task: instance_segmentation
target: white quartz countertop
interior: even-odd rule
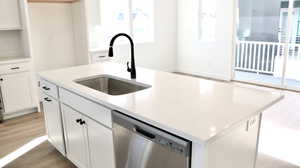
[[[245,86],[234,83],[220,82],[169,73],[142,68],[137,68],[137,77],[136,82],[151,85],[151,88],[129,94],[116,96],[109,95],[89,88],[73,82],[77,79],[106,74],[130,80],[130,75],[126,70],[126,66],[124,65],[106,62],[97,64],[86,65],[57,70],[42,72],[39,74],[41,78],[45,79],[89,99],[112,109],[118,110],[132,116],[173,133],[193,141],[201,143],[208,143],[209,141],[217,138],[239,125],[244,123],[253,116],[257,115],[267,108],[283,98],[283,94],[280,92],[264,90]]]

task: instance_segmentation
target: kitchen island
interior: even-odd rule
[[[256,160],[260,124],[263,111],[284,97],[280,92],[257,89],[233,83],[219,82],[141,68],[137,68],[137,76],[136,80],[131,80],[124,65],[106,62],[102,63],[43,72],[39,74],[41,90],[41,96],[44,106],[46,125],[49,141],[64,155],[79,167],[98,167],[115,168],[111,112],[115,110],[160,129],[188,140],[192,142],[191,159],[191,168],[253,168]],[[110,95],[82,85],[75,81],[100,75],[107,75],[133,83],[149,86],[149,88],[124,95]]]

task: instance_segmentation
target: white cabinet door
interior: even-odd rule
[[[89,149],[90,164],[90,168],[97,168],[101,167],[106,168],[115,168],[114,152],[113,145],[113,139],[112,130],[111,130],[92,120],[88,118],[85,118],[84,121],[86,121],[85,126],[87,129],[87,134]]]
[[[61,153],[65,155],[65,151],[63,134],[62,123],[61,114],[59,104],[59,102],[51,97],[46,95],[44,95],[43,98],[43,104],[44,112],[46,123],[46,127],[47,131],[48,139]]]
[[[75,165],[81,168],[87,168],[88,166],[88,156],[86,152],[87,148],[86,147],[86,137],[83,125],[81,125],[78,121],[79,119],[83,120],[81,114],[74,110],[64,105],[62,105],[62,109],[64,117],[65,134],[66,138],[67,156]]]
[[[17,29],[21,28],[20,14],[19,10],[20,12],[19,0],[0,0],[0,29]]]
[[[5,113],[11,113],[16,112],[20,110],[22,110],[33,107],[33,102],[31,92],[31,79],[29,71],[24,73],[18,73],[14,74],[4,75],[0,77],[1,83],[0,81],[1,87],[1,89],[4,103]]]

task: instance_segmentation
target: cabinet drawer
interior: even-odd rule
[[[16,0],[0,0],[0,29],[16,29],[21,28],[21,24],[20,15],[21,17],[20,10],[20,2],[22,1]]]
[[[82,97],[67,90],[60,88],[59,90],[60,96],[60,100],[64,103],[70,106],[76,110],[89,117],[110,128],[112,127],[111,110],[100,105],[87,99]]]
[[[30,63],[28,62],[23,62],[25,63],[20,63],[10,64],[0,65],[0,74],[7,74],[20,72],[29,71],[30,69]]]
[[[41,80],[40,84],[40,88],[42,92],[55,98],[58,98],[58,87],[55,85],[47,81],[43,80]]]
[[[59,102],[51,97],[45,94],[42,94],[43,102],[43,108],[45,120],[46,128],[47,133],[49,142],[54,145],[55,148],[64,155],[65,155],[65,148],[64,141],[62,121],[60,107]]]

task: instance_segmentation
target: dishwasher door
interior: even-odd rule
[[[113,112],[113,125],[114,145],[116,161],[116,168],[190,168],[190,142],[169,134],[165,132],[152,127],[146,124],[136,120],[124,115],[117,112]]]

